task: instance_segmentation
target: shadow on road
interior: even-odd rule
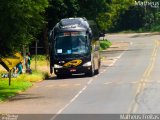
[[[33,100],[34,99],[45,98],[43,96],[39,96],[36,94],[37,95],[31,94],[18,94],[17,96],[10,99],[9,101],[16,101],[28,99],[26,100],[30,99]]]
[[[71,79],[80,78],[84,78],[88,77],[83,74],[77,74],[75,75],[69,75],[63,76],[59,78],[56,76],[51,77],[45,80],[64,80]]]

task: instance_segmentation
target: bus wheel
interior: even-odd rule
[[[99,74],[99,67],[96,71],[95,69],[95,75]]]
[[[99,71],[101,64],[100,60],[98,63],[98,67],[95,71],[96,76],[98,73],[99,75]]]
[[[91,77],[94,76],[95,72],[94,65],[92,65],[92,68],[86,73],[86,77],[87,76]]]

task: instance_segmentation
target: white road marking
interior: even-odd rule
[[[106,85],[114,83],[112,82],[107,82],[103,84],[105,84]]]
[[[96,78],[99,76],[97,75],[95,76],[93,77]],[[103,72],[104,72],[104,71],[103,70]]]
[[[83,89],[79,91],[78,94],[77,94],[72,98],[68,104],[67,104],[57,112],[57,114],[53,116],[50,120],[53,120],[60,114],[72,103],[77,99],[84,90],[86,90],[87,86],[85,86],[82,88]]]
[[[94,79],[90,79],[87,83],[88,85],[91,84],[91,83],[93,80]]]
[[[115,58],[111,64],[108,66],[110,67],[114,65],[118,59],[120,59],[125,52],[126,51],[122,52],[119,56]]]
[[[81,91],[77,92],[79,93],[77,94],[71,99],[69,103],[65,105],[62,109],[59,110],[57,114],[63,113],[61,112],[65,109],[78,98],[81,93],[88,87],[86,86],[84,86]]]

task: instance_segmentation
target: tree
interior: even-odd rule
[[[134,0],[118,0],[120,1],[114,0],[82,0],[78,0],[79,6],[80,6],[80,10],[78,11],[78,15],[81,16],[85,17],[90,20],[95,20],[98,25],[100,30],[103,30],[108,31],[115,28],[117,25],[118,20],[121,13],[128,9],[134,2]]]
[[[124,30],[138,30],[140,29],[144,31],[160,31],[160,27],[159,23],[160,19],[160,12],[159,5],[158,1],[154,0],[152,0],[152,2],[149,0],[142,0],[144,1],[139,1],[139,5],[138,2],[135,4],[134,4],[127,9],[123,12],[121,12],[119,17],[118,20],[117,24],[115,29],[119,31]]]
[[[79,12],[79,5],[77,1],[78,0],[49,0],[49,3],[50,5],[46,12],[48,21],[48,28],[51,29],[53,28],[58,21],[64,18],[71,17],[76,17],[77,15],[78,10]]]
[[[17,51],[21,49],[23,45],[27,45],[36,39],[37,35],[40,31],[42,29],[43,25],[45,22],[44,16],[45,8],[48,7],[48,1],[46,0],[1,0],[0,15],[0,49],[1,47],[0,53],[0,57],[5,56],[12,53]]]
[[[107,10],[101,13],[98,13],[97,21],[101,29],[103,29],[107,31],[111,31],[117,29],[118,21],[120,17],[121,14],[125,12],[128,8],[134,4],[134,0],[122,0],[116,1],[118,0],[114,0],[110,1],[107,1],[105,5],[106,9]]]

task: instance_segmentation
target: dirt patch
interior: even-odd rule
[[[130,43],[128,42],[112,42],[112,46],[111,44],[110,48],[109,48],[105,51],[114,51],[119,50],[124,51],[122,50],[127,50]]]
[[[101,53],[102,63],[102,67],[112,66],[113,63],[118,59],[119,59],[119,55],[123,52],[127,50],[128,50],[128,48],[130,44],[129,42],[112,42],[112,46],[111,44],[110,48],[107,49],[102,51]]]

